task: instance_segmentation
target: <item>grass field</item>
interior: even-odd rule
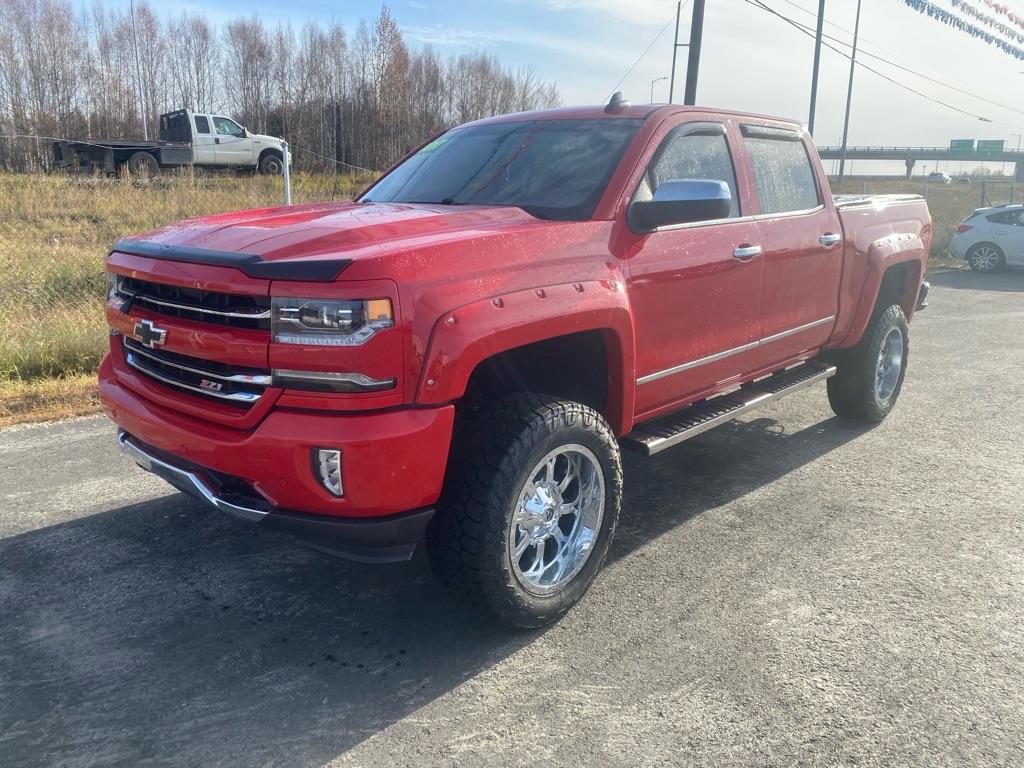
[[[27,419],[76,415],[96,409],[93,376],[106,344],[101,304],[103,285],[103,259],[110,245],[125,233],[143,231],[182,219],[230,210],[277,205],[281,199],[281,182],[278,178],[186,175],[167,176],[148,182],[63,176],[0,174],[0,426]],[[980,185],[931,185],[927,192],[936,230],[933,258],[941,259],[955,225],[980,204]],[[293,177],[293,202],[302,202],[349,198],[368,181],[367,177],[302,175]],[[900,181],[850,181],[839,186],[839,192],[925,192],[924,184]],[[988,193],[993,202],[1004,202],[1010,195],[1008,182],[988,184]]]
[[[107,343],[102,311],[103,260],[111,244],[124,234],[148,230],[174,221],[224,211],[278,205],[282,199],[282,181],[278,178],[246,176],[167,176],[148,182],[53,175],[0,174],[0,426],[35,417],[55,418],[95,410],[93,375]],[[299,175],[292,178],[293,203],[349,198],[367,183],[367,177]]]

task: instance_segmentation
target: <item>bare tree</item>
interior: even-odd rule
[[[151,135],[157,133],[159,113],[184,108],[230,115],[257,132],[269,132],[289,139],[297,166],[316,169],[385,168],[422,141],[451,125],[497,113],[553,106],[560,102],[556,86],[542,81],[531,69],[509,71],[492,55],[477,53],[444,59],[430,46],[411,52],[391,11],[385,6],[374,20],[360,22],[351,38],[339,23],[307,23],[298,33],[287,23],[268,27],[256,17],[238,17],[217,28],[199,12],[160,17],[147,0],[137,1],[134,18],[143,98]],[[77,10],[70,0],[0,0],[0,136],[22,135],[85,138],[136,138],[143,134],[130,12],[100,0]],[[0,138],[0,168],[29,170],[45,167],[49,161],[48,144],[42,139],[17,142]]]

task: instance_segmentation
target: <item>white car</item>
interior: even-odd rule
[[[974,271],[991,272],[1007,266],[1024,266],[1024,204],[1007,204],[978,209],[958,227],[950,243],[950,250],[957,258],[966,260]]]
[[[928,175],[927,182],[948,184],[952,183],[952,179],[946,172],[933,172]]]

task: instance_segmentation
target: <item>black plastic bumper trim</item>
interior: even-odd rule
[[[344,559],[367,563],[394,563],[410,560],[434,513],[433,507],[384,517],[364,518],[338,518],[331,516],[271,510],[260,524],[292,535],[312,548]]]
[[[238,268],[247,275],[254,278],[319,282],[331,282],[351,263],[351,259],[282,260],[265,261],[259,255],[135,240],[121,239],[110,250],[126,254],[181,262]]]

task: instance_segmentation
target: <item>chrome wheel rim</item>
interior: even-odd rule
[[[515,577],[528,592],[541,595],[554,592],[574,578],[589,559],[600,530],[605,508],[605,484],[599,461],[591,450],[581,444],[567,444],[552,451],[542,458],[528,475],[518,497],[511,524],[508,552]]]
[[[991,271],[995,269],[999,262],[999,255],[995,248],[988,246],[981,246],[975,249],[972,259],[974,266],[981,271]]]
[[[902,333],[899,328],[892,328],[886,336],[881,346],[877,361],[875,379],[875,390],[877,398],[882,402],[888,401],[896,390],[903,364],[903,356],[904,342]]]

